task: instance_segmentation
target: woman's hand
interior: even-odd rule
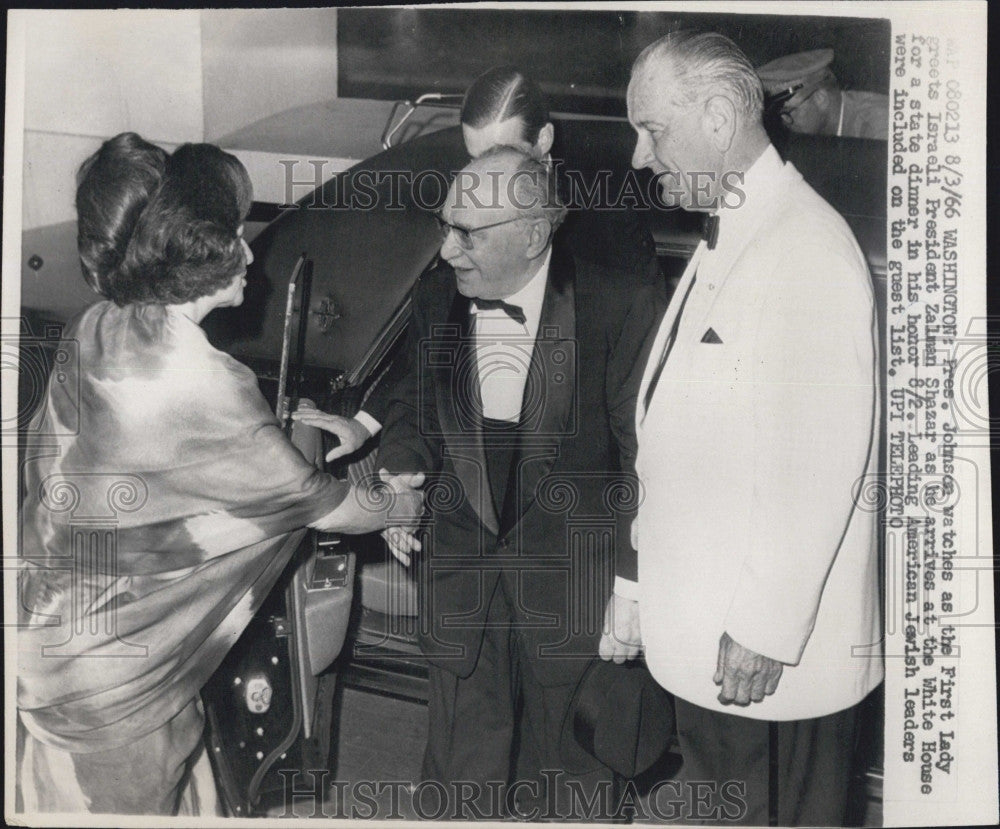
[[[388,527],[401,529],[409,539],[400,544],[401,551],[419,550],[420,544],[412,534],[416,528],[423,510],[424,493],[418,488],[425,482],[423,473],[391,475],[384,469],[379,471],[379,479],[352,486],[340,504],[328,514],[308,525],[321,531],[360,534],[383,531]]]
[[[323,412],[316,408],[309,401],[303,401],[295,412],[290,415],[292,419],[323,430],[336,436],[341,444],[327,453],[326,458],[328,462],[355,452],[372,436],[364,426],[357,420]]]

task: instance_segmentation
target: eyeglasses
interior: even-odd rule
[[[447,222],[437,213],[433,214],[439,226],[443,242],[453,231],[459,244],[463,249],[469,250],[473,248],[474,242],[472,234],[477,232],[486,230],[519,221],[525,217],[521,216],[499,222],[471,228],[464,227]]]

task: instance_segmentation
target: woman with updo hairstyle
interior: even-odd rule
[[[100,150],[83,163],[79,173],[76,206],[78,217],[78,249],[84,277],[92,289],[109,297],[107,279],[119,267],[138,218],[161,181],[168,156],[164,150],[145,141],[135,133],[123,133],[104,143]]]
[[[245,271],[248,248],[240,239],[242,225],[252,203],[252,187],[244,166],[233,156],[210,144],[189,145],[181,147],[167,159],[163,182],[139,216],[122,261],[103,293],[118,304],[139,303],[180,304],[209,295],[229,284],[235,274]]]
[[[290,558],[289,533],[304,526],[356,534],[385,528],[388,506],[419,513],[421,476],[386,477],[395,499],[360,491],[316,469],[286,438],[247,367],[210,345],[199,323],[214,308],[241,304],[251,253],[241,234],[253,194],[247,172],[236,158],[208,144],[184,145],[170,155],[130,132],[109,140],[81,167],[77,188],[78,244],[84,279],[103,297],[66,327],[61,352],[76,355],[58,366],[28,433],[18,581],[18,795],[27,812],[90,812],[116,814],[218,814],[214,782],[203,743],[204,713],[198,694],[272,588]]]

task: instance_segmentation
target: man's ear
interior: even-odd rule
[[[727,153],[731,147],[737,128],[737,112],[734,103],[727,97],[723,95],[714,95],[706,102],[702,122],[705,134],[714,149],[721,154]]]
[[[553,231],[550,222],[544,217],[538,217],[531,220],[526,257],[529,259],[533,259],[543,253],[548,245]]]
[[[547,122],[539,131],[538,136],[533,147],[533,151],[537,158],[544,159],[549,153],[554,141],[554,127],[551,122]]]

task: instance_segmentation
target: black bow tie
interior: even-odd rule
[[[522,325],[526,323],[526,317],[522,307],[508,303],[500,299],[491,299],[473,298],[472,302],[478,310],[502,309],[509,317]]]
[[[716,214],[703,213],[701,217],[700,233],[702,237],[706,242],[707,247],[710,251],[715,248],[717,243],[719,228],[719,216]]]

